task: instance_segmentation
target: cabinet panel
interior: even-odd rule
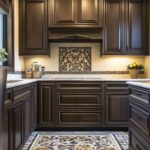
[[[22,122],[23,120],[22,115],[23,111],[22,110],[22,105],[17,106],[15,109],[14,107],[13,114],[13,120],[14,118],[13,123],[13,129],[14,133],[13,137],[14,135],[13,141],[14,139],[13,144],[14,142],[13,146],[14,144],[14,149],[17,150],[21,148],[23,143],[23,132],[22,128],[23,122]]]
[[[107,93],[106,96],[106,123],[107,125],[122,126],[126,126],[128,125],[129,115],[129,109],[128,98],[128,94],[126,94],[115,92],[117,93]]]
[[[46,54],[47,52],[47,1],[45,0],[30,0],[28,1],[22,0],[20,11],[20,15],[22,13],[21,18],[20,16],[21,27],[21,31],[19,31],[23,34],[21,34],[22,40],[21,39],[22,44],[22,48],[20,52],[20,54],[24,55],[29,54]]]
[[[75,23],[75,0],[54,0],[54,5],[55,11],[54,9],[55,13],[54,11],[55,17],[55,25],[64,24],[64,25],[73,24]]]
[[[12,142],[11,139],[12,141],[11,135],[12,137],[12,126],[11,117],[11,113],[12,112],[8,111],[4,113],[3,120],[3,140],[2,149],[5,150],[12,150]]]
[[[40,93],[39,102],[39,125],[41,126],[45,126],[47,127],[53,125],[53,102],[54,102],[53,98],[54,94],[53,95],[54,91],[54,85],[50,83],[41,83],[39,87],[40,92],[39,95]]]
[[[124,7],[123,3],[124,4],[122,0],[113,1],[109,0],[106,0],[105,5],[105,37],[104,50],[104,54],[122,54],[124,51],[124,47],[123,43],[124,39]]]
[[[23,132],[24,140],[25,143],[28,138],[30,134],[30,121],[31,113],[30,109],[31,103],[30,104],[31,99],[29,99],[23,103],[23,130],[24,134]]]
[[[92,126],[94,127],[99,126],[103,124],[103,115],[101,111],[91,110],[81,110],[83,111],[75,109],[73,110],[59,110],[57,113],[58,117],[57,115],[57,126],[66,127],[64,126],[71,127],[88,127]]]
[[[37,99],[38,101],[37,96],[37,85],[38,84],[34,83],[32,88],[32,92],[31,107],[31,131],[35,130],[37,126],[37,112],[38,114],[37,109]]]
[[[77,9],[78,7],[77,16],[77,21],[78,23],[93,24],[97,25],[101,23],[100,22],[102,18],[99,17],[101,17],[100,14],[100,10],[102,14],[102,10],[99,9],[101,9],[100,7],[100,3],[101,5],[103,4],[99,2],[103,0],[77,0]]]
[[[127,42],[128,53],[131,54],[145,54],[145,49],[147,45],[146,32],[145,34],[147,28],[146,21],[146,1],[144,0],[128,0],[128,6],[127,10],[128,16],[128,23],[127,34],[128,32],[127,39],[128,39]]]

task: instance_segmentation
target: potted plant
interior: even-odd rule
[[[127,67],[130,73],[131,78],[133,79],[138,78],[140,71],[140,70],[144,69],[144,66],[140,64],[138,64],[135,62],[130,64],[127,66]]]
[[[4,65],[3,64],[3,62],[7,61],[7,57],[8,53],[7,54],[6,49],[2,48],[0,48],[0,66]]]

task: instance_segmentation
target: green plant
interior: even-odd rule
[[[7,54],[6,49],[2,48],[0,48],[0,61],[4,61],[3,62],[7,61],[7,57],[8,53]]]
[[[127,66],[127,68],[128,70],[133,69],[140,69],[138,70],[144,69],[144,66],[140,64],[138,64],[135,62],[130,64]]]

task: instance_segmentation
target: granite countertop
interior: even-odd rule
[[[133,81],[135,82],[131,81],[128,81],[127,84],[135,86],[144,88],[149,89],[150,89],[150,81],[145,81],[137,82]]]
[[[68,75],[61,76],[57,75],[52,75],[54,76],[48,76],[43,78],[37,79],[24,79],[22,78],[18,79],[14,78],[10,80],[10,79],[8,80],[6,88],[11,88],[26,84],[35,82],[40,81],[105,81],[103,82],[112,81],[126,81],[128,83],[134,83],[145,82],[149,82],[150,84],[150,79],[135,79],[119,78],[107,78],[101,77],[97,75],[70,75],[66,76]]]

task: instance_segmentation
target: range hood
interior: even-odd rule
[[[74,29],[67,29],[69,28],[65,29],[56,28],[54,29],[50,29],[48,35],[48,39],[49,43],[56,43],[65,42],[63,43],[68,42],[66,43],[71,42],[90,42],[97,43],[102,42],[102,30],[101,28],[97,29],[99,28],[91,29],[86,28],[78,29],[80,28]]]

